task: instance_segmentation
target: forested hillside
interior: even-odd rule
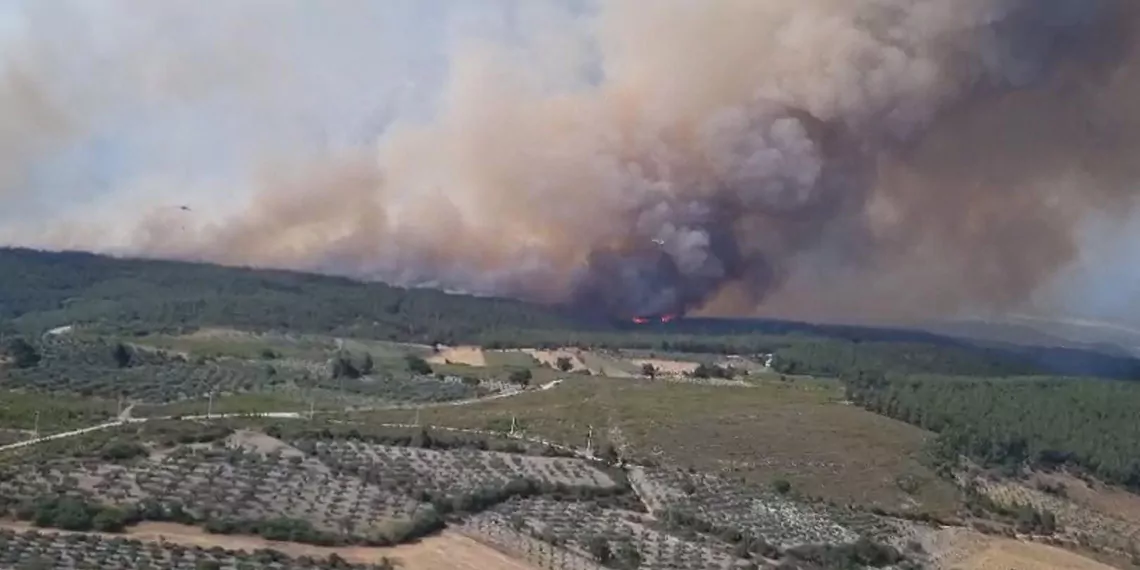
[[[167,261],[118,259],[84,253],[49,253],[20,249],[0,249],[0,326],[11,330],[38,331],[75,323],[96,323],[144,329],[213,326],[300,331],[372,338],[448,342],[469,339],[491,330],[511,334],[521,330],[571,328],[570,323],[552,310],[511,300],[452,295],[435,290],[398,288],[379,283],[365,283],[343,278],[278,271],[256,270]]]
[[[972,378],[921,375],[889,376],[862,375],[846,379],[849,398],[865,408],[939,433],[939,454],[948,458],[964,454],[986,465],[1013,467],[1026,463],[1041,467],[1053,467],[1068,464],[1080,466],[1104,479],[1140,490],[1140,423],[1136,420],[1140,405],[1140,384],[1133,382],[1067,378]]]
[[[638,348],[663,351],[776,355],[776,365],[782,373],[827,376],[856,373],[991,376],[1042,374],[1082,375],[1140,379],[1140,360],[1084,350],[975,344],[919,331],[811,324],[757,319],[683,319],[666,324],[596,323],[577,320],[570,311],[512,300],[455,295],[427,289],[407,289],[328,276],[155,260],[119,259],[85,253],[51,253],[20,249],[0,249],[0,333],[22,333],[29,338],[54,327],[74,324],[95,325],[117,334],[189,330],[201,327],[223,327],[260,331],[282,331],[413,342],[469,343],[504,347],[565,346]]]

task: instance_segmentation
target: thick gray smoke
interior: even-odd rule
[[[483,9],[506,18],[492,26],[452,27],[445,71],[428,83],[437,97],[430,106],[393,107],[387,102],[419,65],[383,65],[384,53],[361,54],[370,44],[347,41],[375,4],[346,2],[326,23],[347,26],[330,32],[306,25],[305,3],[241,1],[218,5],[107,2],[130,16],[130,31],[190,19],[203,29],[197,43],[147,35],[155,50],[111,50],[114,89],[74,90],[84,53],[26,43],[0,82],[0,150],[4,151],[0,198],[16,205],[34,187],[19,167],[95,134],[113,117],[130,117],[131,102],[141,97],[159,109],[224,98],[250,122],[242,132],[275,127],[262,137],[247,137],[238,154],[242,175],[223,182],[178,175],[179,161],[169,155],[107,193],[173,200],[208,185],[220,204],[198,218],[167,207],[117,207],[97,216],[59,218],[44,231],[12,224],[8,241],[317,270],[557,302],[570,301],[604,314],[632,315],[705,311],[738,314],[755,310],[821,318],[926,315],[970,308],[1020,306],[1081,255],[1082,231],[1089,220],[1108,212],[1126,216],[1134,196],[1140,135],[1134,2],[1119,0],[613,0],[582,7],[573,2],[503,2]],[[304,108],[318,125],[357,123],[366,136],[376,122],[365,88],[373,88],[382,119],[371,142],[343,137],[317,151],[302,130],[283,128]],[[122,21],[104,17],[96,35],[113,46]],[[58,24],[58,12],[42,8],[33,22],[46,29]],[[192,117],[206,122],[219,107],[198,105]],[[343,104],[361,112],[322,114]],[[323,45],[324,57],[302,57]],[[318,90],[322,80],[344,88]]]

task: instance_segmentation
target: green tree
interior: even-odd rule
[[[342,378],[357,379],[361,377],[361,372],[353,362],[351,356],[342,352],[337,355],[333,362],[333,368],[332,372],[333,378]]]
[[[99,511],[92,519],[92,525],[94,529],[101,532],[116,533],[122,531],[126,524],[126,514],[118,508],[107,507]]]
[[[777,493],[782,495],[786,495],[791,491],[792,487],[791,483],[785,479],[775,479],[771,484],[773,490]]]
[[[563,372],[569,372],[574,366],[571,357],[561,356],[556,359],[556,365],[558,369]]]
[[[124,368],[131,366],[133,359],[133,355],[131,351],[127,346],[120,342],[115,344],[112,355],[117,367]]]
[[[408,355],[405,360],[409,371],[414,374],[423,375],[431,375],[433,371],[432,367],[427,361],[420,357],[415,355]]]
[[[5,347],[6,354],[11,360],[13,365],[17,368],[25,369],[34,367],[40,363],[41,359],[41,355],[34,346],[21,337],[16,337],[9,340]]]
[[[533,375],[530,369],[521,369],[511,372],[508,378],[508,382],[522,386],[529,386],[532,379]]]
[[[603,537],[599,535],[593,535],[586,540],[586,550],[595,561],[603,565],[608,565],[613,559],[613,554],[609,542]]]

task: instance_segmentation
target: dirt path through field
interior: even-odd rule
[[[197,546],[208,548],[217,546],[229,550],[250,552],[260,549],[271,549],[293,557],[306,556],[323,559],[335,553],[347,561],[361,564],[378,563],[385,557],[399,561],[403,570],[537,570],[532,566],[513,558],[468,537],[450,532],[427,538],[415,543],[388,548],[368,547],[322,547],[286,542],[269,541],[258,537],[210,534],[196,527],[169,523],[144,523],[128,528],[123,534],[84,533],[38,528],[19,521],[0,521],[0,528],[21,531],[33,530],[44,533],[65,534],[92,534],[109,538],[126,537],[145,542],[159,542],[190,547]]]
[[[438,354],[432,355],[427,361],[433,364],[444,364],[448,363],[465,365],[477,367],[484,367],[488,365],[482,348],[475,346],[458,346],[456,347],[442,347]]]

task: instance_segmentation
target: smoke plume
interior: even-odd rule
[[[198,177],[163,136],[105,191],[77,216],[47,216],[42,228],[10,222],[7,241],[322,271],[553,302],[571,302],[606,315],[763,312],[819,318],[908,317],[1023,305],[1082,255],[1083,233],[1092,220],[1128,219],[1140,173],[1140,80],[1135,35],[1140,11],[1129,0],[611,0],[586,6],[580,2],[487,4],[502,22],[444,29],[443,68],[394,105],[396,88],[436,59],[423,53],[399,66],[345,38],[362,29],[330,33],[321,41],[349,43],[310,58],[315,26],[305,27],[304,3],[245,1],[216,5],[124,1],[85,30],[101,48],[107,75],[96,79],[79,49],[23,43],[0,77],[0,203],[27,209],[37,187],[32,165],[125,121],[170,109],[194,109],[193,119],[242,132],[233,157],[195,160],[226,163],[230,177]],[[58,28],[69,4],[29,13],[30,28]],[[369,3],[344,3],[328,22],[359,27]],[[201,29],[173,39],[153,32],[188,19]],[[294,124],[300,108],[332,143]],[[170,206],[213,195],[191,214]]]

